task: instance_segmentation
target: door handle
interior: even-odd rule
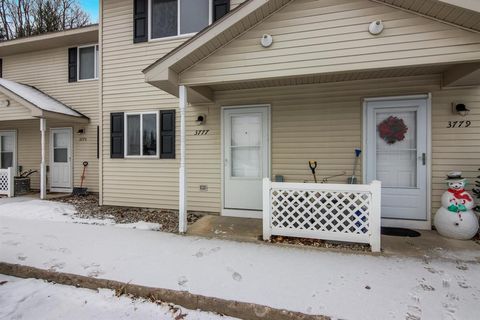
[[[421,156],[417,157],[420,159],[421,159],[422,163],[422,165],[426,165],[426,153],[422,153]]]

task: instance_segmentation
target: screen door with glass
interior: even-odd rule
[[[416,220],[427,220],[427,212],[427,103],[426,99],[413,100],[369,101],[366,108],[366,177],[368,183],[374,180],[382,181],[382,218]]]
[[[269,176],[269,166],[268,117],[268,107],[256,107],[254,108],[245,108],[225,109],[224,116],[224,207],[228,209],[251,210],[262,210],[262,179]]]
[[[72,189],[72,161],[71,157],[72,147],[72,130],[69,128],[62,128],[60,129],[52,129],[51,131],[50,150],[51,148],[50,157],[50,188],[54,191],[62,191],[62,189]]]

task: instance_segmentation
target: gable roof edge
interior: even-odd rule
[[[166,65],[170,66],[194,50],[200,47],[220,34],[232,26],[239,21],[267,4],[271,0],[247,0],[234,9],[215,23],[204,29],[188,40],[165,55],[141,71],[145,74],[148,83],[148,74],[153,69],[164,63],[171,62]],[[286,0],[288,3],[294,0]],[[165,71],[163,67],[161,71]]]

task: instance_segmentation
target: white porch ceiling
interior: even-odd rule
[[[259,81],[255,81],[234,83],[228,83],[212,85],[209,87],[215,91],[234,90],[285,86],[303,85],[308,84],[334,82],[350,81],[381,78],[390,78],[408,76],[413,76],[431,74],[441,74],[453,66],[447,65],[441,65],[439,66],[413,67],[403,68],[397,68],[355,72],[327,74],[321,74],[312,76],[292,78],[282,78]]]

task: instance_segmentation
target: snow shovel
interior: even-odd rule
[[[347,179],[347,183],[350,184],[355,184],[357,183],[357,179],[355,175],[356,169],[358,162],[359,157],[361,153],[361,149],[357,149],[359,148],[355,149],[355,158],[353,167],[352,176],[348,177]]]
[[[72,194],[76,196],[84,196],[88,195],[88,189],[83,187],[83,183],[85,178],[86,167],[88,166],[88,162],[84,160],[83,165],[83,170],[81,178],[81,182],[80,187],[75,187],[73,190]]]
[[[317,180],[315,171],[317,167],[317,161],[311,160],[309,162],[309,166],[311,170],[315,183],[317,183]]]

